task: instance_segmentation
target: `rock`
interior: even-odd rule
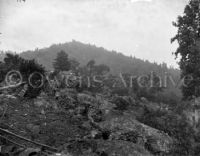
[[[101,122],[103,119],[103,113],[100,109],[92,108],[93,107],[89,108],[88,113],[88,119],[93,122]]]
[[[73,109],[75,106],[75,101],[76,103],[75,99],[70,96],[66,95],[62,95],[64,96],[60,96],[57,98],[58,106],[59,107],[66,110]]]
[[[40,126],[32,124],[28,124],[26,127],[30,132],[36,135],[37,134],[39,134],[40,130]]]
[[[65,152],[61,153],[55,153],[51,155],[48,156],[73,156],[71,154],[67,153],[63,153]]]
[[[95,152],[97,149],[97,142],[94,140],[90,140],[84,139],[86,140],[79,140],[78,142],[78,140],[74,142],[69,145],[67,145],[67,151],[73,155],[80,156],[82,156],[86,154],[87,152],[87,154]]]
[[[127,101],[130,105],[135,105],[136,103],[136,101],[133,97],[129,96],[123,96],[123,99]]]
[[[72,88],[64,88],[66,89],[62,89],[59,91],[61,96],[69,96],[74,97],[75,94],[77,94],[76,90]]]
[[[130,116],[123,116],[119,117],[116,117],[101,123],[98,125],[103,129],[107,129],[111,131],[111,138],[114,139],[123,139],[128,140],[134,142],[139,140],[137,139],[143,140],[143,144],[148,145],[149,149],[154,153],[169,153],[173,144],[173,141],[171,137],[170,137],[166,134],[158,130],[143,124],[131,118],[130,117]],[[123,136],[125,135],[129,135],[131,134],[135,134],[135,136],[133,135],[131,136],[136,137],[135,140],[130,140],[130,137]]]
[[[38,107],[47,106],[49,106],[50,105],[48,101],[44,98],[40,97],[38,97],[38,98],[34,100],[34,105]]]
[[[67,145],[67,151],[71,153],[72,155],[89,156],[89,155],[94,156],[152,156],[151,153],[150,153],[141,146],[130,142],[117,140],[113,141],[105,140],[84,140],[80,141],[77,141],[69,145]]]
[[[37,149],[31,148],[27,148],[27,149],[20,153],[19,156],[32,156],[37,155],[35,156],[39,155],[40,151],[40,149],[35,148]]]
[[[87,94],[81,93],[80,92],[77,96],[77,98],[78,102],[82,104],[86,104],[94,106],[97,106],[98,100],[97,102],[96,98],[91,96]]]
[[[0,155],[3,156],[11,156],[12,154],[12,156],[16,155],[20,155],[20,153],[24,152],[24,149],[22,148],[18,148],[12,145],[2,145],[4,146],[0,146]]]
[[[39,107],[43,106],[43,101],[38,100],[34,102],[35,106]]]
[[[97,146],[98,148],[98,152],[101,153],[107,154],[107,156],[152,156],[149,152],[142,147],[133,143],[125,141],[118,141],[120,140],[112,141],[105,141],[101,140],[103,141],[98,141]]]
[[[101,103],[99,107],[100,111],[101,109],[102,111],[105,115],[109,114],[112,110],[116,108],[116,105],[105,100],[104,100],[102,101],[101,102]]]
[[[141,97],[140,101],[141,99],[141,102],[147,103],[148,101],[145,97]]]

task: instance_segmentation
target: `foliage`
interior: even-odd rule
[[[95,92],[101,92],[104,85],[103,81],[105,76],[110,70],[110,68],[106,65],[102,64],[98,65],[97,66],[95,60],[91,60],[84,66],[79,68],[78,72],[82,79],[82,83],[80,87],[80,88]]]
[[[200,84],[199,78],[200,76],[200,70],[199,72],[200,64],[199,60],[200,58],[200,11],[199,13],[200,7],[200,1],[198,0],[190,0],[184,11],[184,15],[178,17],[178,21],[173,23],[174,26],[178,28],[178,32],[174,38],[172,38],[172,42],[177,41],[179,45],[179,46],[176,51],[175,54],[176,57],[180,56],[180,60],[179,64],[181,71],[181,78],[185,77],[189,75],[193,77],[193,79],[190,83],[188,82],[187,86],[183,86],[182,89],[183,95],[185,98],[189,98],[193,95],[200,96],[200,92],[195,88],[199,88]]]
[[[91,76],[99,75],[103,75],[109,72],[110,70],[110,69],[107,65],[103,64],[97,65],[96,64],[95,60],[90,60],[84,68],[86,68],[87,73]]]

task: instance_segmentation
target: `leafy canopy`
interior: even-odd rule
[[[181,76],[182,78],[188,76],[188,75],[192,76],[193,80],[190,82],[188,82],[186,86],[182,87],[183,97],[188,98],[194,95],[199,97],[200,93],[199,89],[200,83],[199,79],[200,75],[200,24],[200,0],[191,0],[185,8],[183,16],[179,16],[177,22],[174,22],[173,25],[178,28],[178,31],[175,37],[171,40],[172,42],[177,41],[179,46],[174,54],[175,54],[176,58],[180,56],[180,60],[179,64],[181,71]]]

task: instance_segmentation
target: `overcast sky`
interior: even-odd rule
[[[177,67],[176,62],[172,53],[176,48],[177,44],[170,44],[170,38],[176,34],[176,29],[172,25],[172,21],[176,20],[177,16],[182,14],[187,0],[26,0],[26,2],[19,3],[17,0],[0,0],[0,32],[3,32],[0,36],[0,50],[10,50],[18,52],[38,48],[47,47],[54,43],[62,43],[70,41],[73,39],[85,43],[89,43],[104,47],[109,50],[115,50],[129,56],[131,55],[143,59],[148,59],[149,61],[164,62]]]

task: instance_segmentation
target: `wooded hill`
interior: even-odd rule
[[[94,45],[89,44],[85,44],[74,40],[71,42],[67,42],[63,44],[54,44],[49,47],[44,48],[40,49],[36,49],[31,51],[26,51],[21,53],[20,56],[26,59],[34,59],[39,63],[43,65],[48,70],[53,70],[53,66],[52,64],[57,55],[57,53],[63,50],[68,54],[70,59],[76,59],[80,64],[80,66],[86,65],[90,60],[95,60],[96,64],[104,64],[110,67],[110,70],[112,74],[118,75],[121,73],[128,73],[132,75],[133,76],[137,76],[150,74],[151,71],[155,72],[159,77],[160,75],[163,79],[166,72],[167,73],[172,76],[174,82],[178,83],[179,81],[180,72],[178,69],[172,68],[167,67],[167,64],[163,63],[164,64],[152,63],[146,60],[139,59],[135,57],[132,57],[126,56],[121,53],[114,51],[109,51],[105,49],[102,47],[98,47]],[[168,86],[167,91],[171,97],[171,93],[178,95],[180,97],[180,89],[172,85],[170,81]],[[3,58],[3,56],[1,53],[1,58]]]
[[[27,59],[35,59],[40,63],[42,64],[49,70],[53,69],[52,64],[53,60],[55,59],[58,52],[62,50],[63,50],[68,54],[70,58],[75,58],[81,65],[85,65],[86,64],[91,60],[95,60],[97,64],[104,64],[109,66],[111,70],[112,73],[116,74],[120,72],[125,73],[130,73],[134,75],[146,74],[150,72],[151,71],[153,71],[159,74],[166,72],[167,72],[173,75],[173,77],[178,78],[180,73],[178,69],[170,68],[169,69],[165,63],[162,64],[152,63],[146,60],[142,60],[134,57],[130,57],[126,56],[121,53],[114,51],[109,51],[101,47],[98,47],[94,45],[86,44],[76,41],[73,40],[72,42],[68,42],[63,44],[56,44],[52,45],[49,47],[40,49],[36,49],[33,51],[26,51],[22,53],[21,52],[21,56]]]

